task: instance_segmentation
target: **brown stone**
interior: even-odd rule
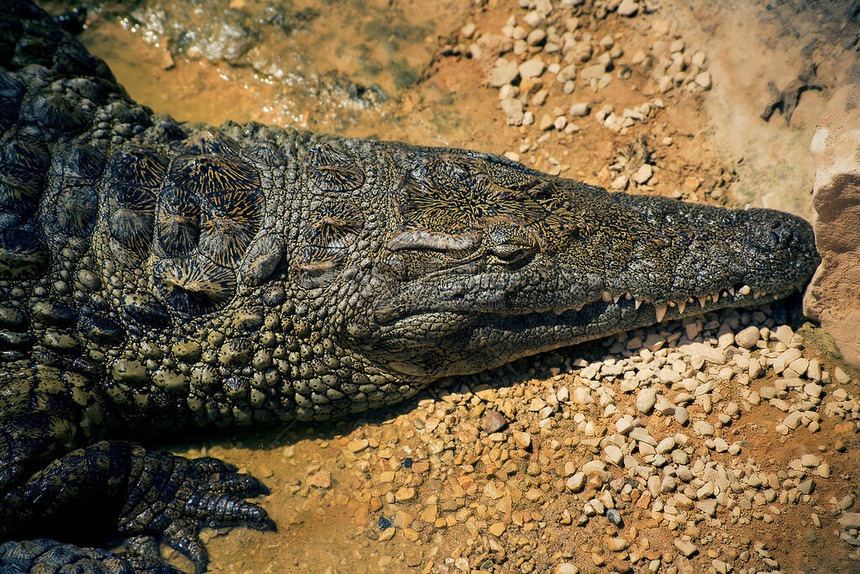
[[[860,339],[855,334],[860,321],[860,86],[850,85],[837,90],[828,103],[819,121],[811,146],[816,168],[813,196],[815,215],[813,219],[817,248],[823,259],[806,293],[803,311],[810,317],[818,320],[834,339],[847,362],[860,367]]]

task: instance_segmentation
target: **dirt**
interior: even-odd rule
[[[352,136],[402,140],[418,144],[463,147],[511,155],[538,169],[608,187],[645,151],[655,175],[640,185],[631,181],[627,190],[732,206],[762,205],[811,217],[811,164],[807,147],[829,90],[858,79],[857,23],[847,2],[718,3],[672,0],[649,4],[658,9],[626,19],[612,12],[601,18],[600,1],[576,8],[581,27],[598,40],[609,34],[624,51],[622,62],[659,41],[684,40],[688,54],[703,51],[714,84],[708,90],[659,90],[658,81],[640,66],[596,92],[578,80],[574,93],[564,95],[561,83],[545,78],[546,103],[534,106],[535,126],[508,126],[496,90],[485,82],[496,55],[470,51],[481,35],[499,35],[512,14],[521,24],[527,11],[516,2],[497,0],[391,0],[384,2],[284,2],[280,13],[297,17],[285,23],[252,19],[242,25],[253,41],[236,53],[205,41],[178,41],[170,27],[192,30],[206,20],[199,4],[103,4],[91,13],[82,41],[96,54],[106,59],[131,96],[158,112],[199,122],[257,121]],[[760,540],[784,572],[860,572],[860,563],[847,557],[851,547],[840,540],[831,498],[857,492],[858,446],[857,424],[825,418],[817,434],[802,429],[784,437],[772,431],[781,414],[762,404],[724,433],[746,444],[743,454],[774,473],[805,452],[825,453],[832,466],[832,478],[822,482],[811,503],[789,507],[772,522],[724,523],[692,559],[677,558],[671,540],[680,533],[648,518],[618,529],[603,521],[577,526],[573,498],[546,494],[540,502],[518,501],[503,535],[493,538],[508,559],[502,560],[484,532],[471,532],[462,524],[432,524],[410,539],[400,527],[389,541],[379,518],[420,514],[428,498],[448,499],[464,465],[477,465],[467,448],[454,446],[439,455],[443,471],[402,473],[404,459],[431,459],[418,439],[435,405],[455,401],[469,426],[481,428],[480,420],[470,420],[469,390],[488,384],[520,397],[541,392],[560,377],[574,385],[577,369],[570,366],[588,347],[519,362],[508,370],[450,383],[459,396],[440,390],[385,412],[327,426],[264,430],[232,436],[196,437],[169,445],[178,453],[220,456],[264,480],[273,492],[261,501],[279,527],[276,535],[240,529],[205,533],[213,572],[358,572],[549,571],[561,562],[575,563],[584,572],[611,569],[630,549],[597,566],[605,538],[623,532],[662,550],[662,572],[707,571],[717,557],[731,563]],[[778,111],[768,122],[759,117],[777,92],[797,78],[811,61],[825,90],[806,90],[788,124]],[[645,120],[616,133],[597,123],[593,112],[610,102],[618,112],[660,99],[663,105]],[[582,101],[591,102],[591,116],[568,119],[580,128],[572,133],[538,128],[542,114]],[[589,461],[591,451],[578,442],[575,426],[566,425],[540,436],[541,446],[555,440],[572,460]],[[807,351],[832,369],[841,363],[827,347],[825,334],[808,325]],[[402,488],[416,488],[419,500],[397,504],[394,485],[379,484],[378,474],[397,467]],[[543,447],[521,452],[516,464],[543,463]],[[232,0],[231,8],[257,15],[267,4]],[[350,442],[368,436],[368,451],[351,452]],[[821,507],[822,528],[811,524],[810,507]],[[574,516],[572,526],[560,518],[567,507]],[[476,27],[471,38],[460,29],[468,22]],[[634,571],[647,571],[647,560],[634,563]],[[170,559],[188,568],[188,563],[171,551]],[[855,372],[850,393],[860,395]]]

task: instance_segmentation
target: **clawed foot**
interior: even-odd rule
[[[207,457],[190,460],[167,453],[144,451],[138,475],[129,478],[136,481],[130,492],[118,526],[121,534],[133,535],[150,534],[190,558],[198,572],[205,571],[209,556],[199,537],[199,529],[205,526],[217,528],[221,527],[240,526],[272,531],[277,528],[261,507],[243,499],[268,494],[268,489],[254,477],[236,472],[236,467],[214,458]]]
[[[182,574],[180,570],[166,564],[157,556],[142,556],[129,553],[117,554],[102,549],[81,547],[46,539],[38,539],[29,541],[9,542],[0,545],[0,571],[7,574],[22,574],[34,572],[84,572],[92,574]]]

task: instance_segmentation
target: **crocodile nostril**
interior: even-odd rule
[[[792,230],[783,221],[775,221],[770,224],[770,230],[766,233],[765,242],[766,246],[774,250],[786,248],[791,242],[793,235]]]
[[[794,235],[792,228],[787,222],[777,220],[761,222],[762,224],[750,230],[750,240],[755,242],[758,247],[772,251],[786,249],[792,242]]]

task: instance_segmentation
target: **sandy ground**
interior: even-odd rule
[[[512,368],[462,380],[392,410],[326,427],[271,429],[234,436],[202,437],[171,445],[179,453],[219,455],[263,479],[273,492],[261,502],[279,526],[277,534],[246,531],[206,532],[214,572],[454,572],[459,571],[860,572],[856,540],[836,520],[860,508],[852,499],[858,494],[858,373],[841,364],[822,332],[800,319],[793,322],[798,339],[776,337],[779,328],[792,324],[793,307],[778,306],[763,313],[708,317],[690,337],[689,322],[638,333],[639,345],[616,339],[516,363]],[[807,145],[829,91],[857,79],[857,23],[844,2],[778,3],[643,2],[635,16],[618,16],[618,2],[553,2],[553,12],[535,28],[525,22],[530,9],[548,2],[437,0],[430,2],[395,0],[365,3],[293,2],[264,24],[252,19],[220,45],[207,41],[215,32],[188,34],[207,14],[181,4],[106,5],[92,15],[83,42],[107,61],[133,98],[180,119],[212,123],[253,120],[354,136],[471,148],[508,155],[541,170],[599,185],[731,206],[764,205],[811,217],[811,164]],[[589,61],[579,61],[572,93],[550,71],[515,83],[535,123],[519,126],[500,108],[500,89],[487,84],[495,59],[561,61],[548,42],[527,45],[521,55],[502,48],[512,16],[520,29],[565,32],[568,18],[577,17],[576,40],[594,50]],[[688,409],[694,421],[716,423],[714,434],[700,434],[668,409],[640,412],[636,392],[624,392],[610,372],[617,362],[677,361],[701,374],[697,384],[716,387],[696,394]],[[734,333],[750,323],[772,338],[757,349],[765,370],[751,381],[744,363],[726,359],[734,375],[720,379],[718,365],[697,366],[694,354],[670,350],[686,341],[720,347],[721,326],[734,322]],[[656,439],[673,438],[670,467],[691,467],[693,479],[663,491],[666,472],[641,440],[638,447],[617,425],[627,416]],[[823,90],[805,90],[789,124],[778,111],[767,122],[759,117],[778,91],[789,85],[813,63]],[[824,387],[819,403],[804,410],[819,413],[820,420],[783,433],[784,411],[807,400],[778,385],[789,378]],[[791,347],[821,365],[827,377],[806,370],[788,378],[767,364]],[[637,466],[606,462],[616,442],[625,454],[642,458],[661,481],[656,491]],[[707,471],[717,468],[735,469],[736,484],[723,485],[724,496],[696,493],[709,482]],[[590,80],[585,70],[614,49],[613,69]],[[593,459],[607,464],[582,484],[569,484]],[[234,0],[231,7],[252,14],[265,13],[264,4]],[[508,425],[495,433],[485,416],[500,412]],[[825,459],[828,469],[798,463],[805,453]],[[677,403],[684,384],[668,383],[665,392]],[[589,114],[576,118],[569,107],[587,102]],[[595,366],[611,374],[589,377],[582,372]],[[816,485],[809,495],[797,490],[810,478]],[[593,401],[574,393],[585,384]],[[762,388],[778,388],[770,401]],[[712,515],[707,500],[721,501]],[[185,35],[170,31],[180,21]],[[722,450],[716,438],[736,447]]]

